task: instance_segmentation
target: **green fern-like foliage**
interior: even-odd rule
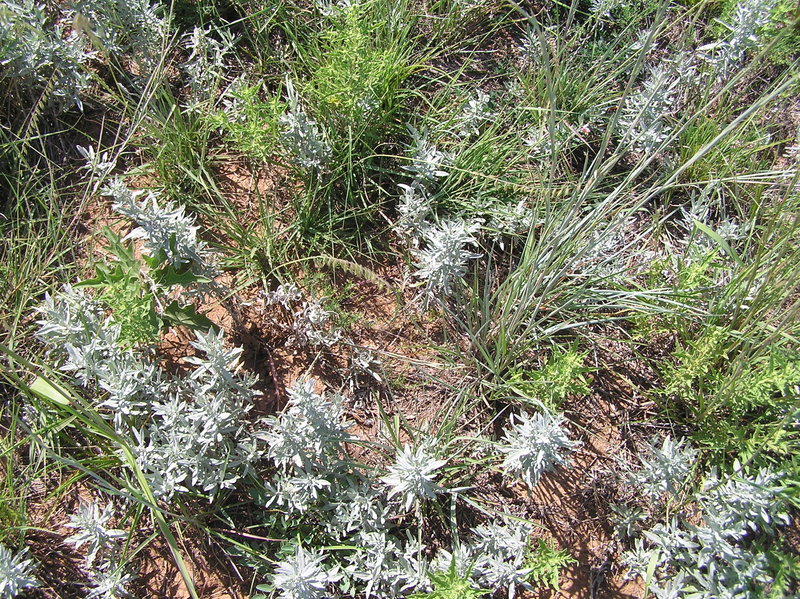
[[[709,327],[702,335],[676,350],[673,354],[678,363],[666,365],[663,370],[665,381],[664,391],[666,395],[678,397],[685,400],[691,397],[696,390],[701,391],[710,387],[710,379],[714,378],[719,371],[714,367],[719,361],[726,358],[730,335],[725,329],[718,327]]]
[[[454,557],[447,572],[436,572],[429,575],[434,589],[427,593],[416,593],[409,596],[409,599],[476,599],[491,593],[486,589],[477,589],[473,587],[470,578],[470,574],[466,573],[463,577],[459,575],[457,565]]]
[[[574,345],[564,349],[556,347],[546,365],[538,371],[528,371],[520,369],[512,370],[510,381],[512,387],[520,391],[522,395],[540,401],[550,408],[558,408],[568,396],[582,396],[590,393],[589,380],[586,375],[594,370],[583,365],[588,352],[579,352]]]
[[[794,391],[800,383],[800,355],[780,350],[774,349],[769,354],[751,365],[751,369],[743,374],[738,390],[731,402],[736,412],[780,408],[786,407],[787,403],[791,403],[796,395]]]
[[[221,131],[227,144],[249,157],[259,161],[269,162],[277,150],[277,142],[280,138],[279,117],[287,108],[279,93],[268,96],[261,82],[251,85],[243,81],[235,85],[231,85],[221,99],[226,107],[203,117],[205,123],[213,129]]]
[[[560,591],[559,578],[561,571],[568,566],[578,562],[565,550],[558,550],[554,543],[539,539],[537,548],[531,552],[526,567],[530,569],[529,580],[533,583],[541,586],[545,585],[556,591]]]
[[[736,364],[742,360],[742,355],[737,355],[736,343],[729,331],[719,327],[710,327],[701,336],[675,351],[673,355],[678,361],[663,368],[665,394],[687,402],[713,399],[715,410],[737,419],[753,411],[768,412],[784,408],[793,395],[792,391],[800,382],[800,355],[774,346],[761,355],[747,359],[747,368],[737,368]]]
[[[109,249],[116,259],[109,264],[101,263],[95,265],[96,276],[78,284],[79,287],[91,287],[98,288],[98,299],[111,310],[111,322],[120,325],[120,343],[127,348],[140,344],[154,343],[158,340],[162,324],[155,311],[154,298],[142,278],[143,263],[135,257],[131,244],[125,244],[119,236],[110,230],[106,230],[105,234],[109,244]]]
[[[333,25],[322,36],[320,51],[322,59],[313,73],[307,92],[324,115],[329,115],[336,122],[357,123],[392,97],[404,75],[405,63],[400,46],[382,37],[377,33],[375,21],[368,13],[371,9],[353,5],[334,18]]]

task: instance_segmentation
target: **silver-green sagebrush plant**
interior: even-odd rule
[[[772,12],[778,4],[777,0],[746,0],[737,4],[730,22],[720,22],[729,32],[725,38],[704,46],[699,49],[701,56],[712,65],[720,78],[725,78],[735,69],[741,66],[747,52],[758,48],[761,42],[759,35],[764,26],[770,22]]]
[[[194,225],[194,218],[186,215],[184,206],[176,206],[171,202],[159,206],[156,194],[140,190],[132,191],[119,179],[115,179],[101,192],[114,200],[113,209],[132,220],[138,225],[124,239],[143,239],[145,251],[149,257],[160,262],[167,261],[178,270],[189,268],[196,274],[213,276],[217,270],[209,263],[212,257],[205,243],[197,237],[198,227]],[[140,201],[141,196],[145,197]]]
[[[627,552],[623,561],[627,564],[630,577],[650,578],[649,569],[653,571],[649,589],[658,597],[694,598],[731,597],[760,597],[772,587],[780,594],[770,566],[772,555],[765,550],[765,542],[782,527],[790,523],[785,500],[785,488],[780,482],[780,476],[764,468],[746,476],[737,461],[733,473],[721,479],[716,470],[709,473],[696,493],[685,492],[685,501],[676,503],[678,513],[643,530],[646,519],[639,509],[636,518],[636,526],[628,528],[627,533],[635,535],[632,549]],[[668,436],[659,451],[655,444],[638,477],[650,497],[659,497],[671,489],[673,493],[679,486],[692,487],[690,473],[698,452],[684,440],[675,443]],[[617,513],[635,510],[616,506]],[[694,518],[699,513],[701,520]]]
[[[508,589],[509,598],[514,599],[518,588],[532,590],[529,580],[531,570],[526,564],[526,554],[532,528],[531,524],[517,520],[509,520],[503,523],[491,522],[472,529],[474,539],[471,545],[472,553],[476,558],[473,574],[480,584],[489,588],[503,587]]]
[[[0,80],[11,86],[19,86],[30,100],[37,101],[40,94],[46,94],[50,103],[60,110],[66,109],[75,104],[82,108],[80,94],[90,85],[91,77],[86,65],[95,53],[85,49],[85,40],[71,29],[65,36],[66,24],[58,22],[53,24],[45,11],[45,6],[30,0],[5,2],[0,13]]]
[[[319,123],[308,115],[301,102],[300,96],[291,80],[287,76],[286,83],[286,91],[289,103],[289,110],[279,117],[278,121],[281,128],[281,142],[289,152],[293,161],[302,168],[315,172],[323,170],[328,164],[331,158],[331,149],[325,138],[324,132]]]
[[[424,130],[421,132],[409,125],[409,131],[412,137],[412,142],[408,149],[410,156],[409,164],[403,166],[404,169],[412,174],[415,181],[424,186],[433,185],[438,178],[446,177],[448,173],[444,169],[451,159],[445,152],[439,150],[428,138],[428,132]]]
[[[102,561],[106,561],[112,557],[117,548],[116,541],[127,536],[125,531],[107,527],[108,521],[114,517],[114,508],[110,503],[101,509],[97,502],[79,505],[78,513],[70,517],[70,522],[65,525],[79,532],[65,539],[77,548],[87,545],[87,555],[86,560],[87,566],[91,566],[98,557]]]
[[[479,258],[481,254],[469,251],[465,246],[477,244],[477,239],[473,236],[481,229],[479,224],[467,224],[462,220],[454,219],[445,221],[436,226],[432,225],[424,230],[425,243],[423,248],[413,251],[416,260],[414,276],[423,280],[426,299],[438,296],[447,296],[454,293],[458,284],[467,272],[468,261]]]
[[[77,514],[71,516],[67,527],[77,529],[77,533],[65,540],[80,549],[84,544],[88,545],[86,565],[92,585],[86,596],[90,598],[115,599],[130,596],[126,586],[135,578],[122,559],[121,541],[129,536],[126,531],[108,528],[107,522],[114,517],[114,509],[112,504],[107,504],[102,510],[96,501],[86,504],[81,504]]]
[[[273,581],[283,599],[321,599],[328,595],[328,587],[342,578],[336,567],[327,570],[323,565],[326,556],[314,550],[308,551],[298,544],[295,554],[284,561],[277,564]]]
[[[647,154],[651,154],[658,150],[670,134],[671,130],[668,120],[674,101],[674,91],[678,81],[666,70],[655,66],[651,71],[649,76],[644,82],[641,89],[627,97],[619,122],[623,135],[623,141],[630,144],[634,150]]]
[[[661,499],[665,494],[673,496],[677,495],[687,482],[697,456],[697,450],[691,447],[686,439],[675,441],[667,435],[659,448],[657,442],[649,445],[644,455],[640,456],[641,468],[630,475],[631,482],[639,488],[642,493],[653,500]]]
[[[234,40],[231,34],[226,30],[217,28],[213,31],[220,39],[212,36],[212,28],[195,27],[184,38],[184,44],[190,55],[182,67],[187,79],[190,93],[189,108],[196,111],[207,101],[212,101],[216,99],[216,92],[224,78],[226,67],[225,61],[234,44]]]
[[[164,16],[158,4],[151,4],[150,0],[133,0],[126,2],[119,2],[115,0],[76,0],[70,4],[77,17],[76,22],[82,23],[92,40],[103,52],[118,59],[124,55],[132,56],[145,74],[151,73],[163,59],[163,52],[169,32],[170,24],[168,16]]]
[[[346,431],[349,425],[345,419],[340,396],[329,397],[315,393],[313,380],[298,381],[289,391],[289,403],[285,411],[277,416],[270,416],[265,419],[265,430],[259,435],[267,444],[266,456],[273,462],[277,470],[271,481],[266,484],[266,505],[274,505],[290,513],[304,513],[330,493],[337,483],[339,471],[346,476],[348,463],[342,445],[352,438]]]
[[[26,589],[30,589],[39,586],[39,582],[33,574],[35,565],[32,559],[25,559],[27,548],[15,553],[0,543],[0,597],[7,599],[15,598]]]
[[[166,297],[176,282],[186,287],[208,280],[192,273],[192,269],[215,271],[203,244],[196,237],[197,230],[181,208],[160,209],[154,198],[140,205],[124,186],[114,183],[121,200],[116,206],[140,225],[129,236],[144,239],[150,270],[150,286],[143,294],[163,307],[160,313],[153,313],[152,302],[145,316],[194,328],[196,339],[192,344],[200,355],[186,359],[194,369],[185,376],[167,374],[138,344],[125,347],[121,343],[122,326],[105,313],[104,294],[93,300],[81,289],[67,286],[56,296],[47,296],[40,313],[38,337],[51,347],[49,354],[60,370],[71,373],[82,386],[95,393],[102,417],[112,421],[117,431],[131,444],[137,462],[156,496],[169,499],[176,493],[198,493],[212,499],[223,489],[230,489],[261,457],[262,452],[245,417],[252,406],[254,377],[242,372],[240,360],[241,349],[226,349],[222,330],[214,330],[206,318]],[[115,269],[105,268],[91,286],[106,288],[127,267],[138,275],[146,267],[117,244],[120,262]]]
[[[390,466],[388,474],[381,481],[389,487],[388,498],[399,495],[402,508],[408,511],[418,500],[434,499],[438,489],[435,483],[436,471],[446,464],[446,460],[437,459],[432,455],[431,448],[422,445],[414,449],[407,445],[397,456],[394,464]]]
[[[562,426],[565,421],[564,415],[552,415],[548,412],[537,413],[532,416],[524,411],[519,414],[512,414],[509,429],[505,432],[504,443],[497,448],[506,455],[502,465],[503,469],[512,476],[520,476],[531,487],[536,486],[542,474],[551,470],[556,466],[568,464],[568,454],[574,451],[581,443],[571,440]]]
[[[206,353],[206,358],[192,358],[195,370],[186,377],[170,376],[159,369],[144,355],[118,346],[119,327],[104,320],[91,300],[67,286],[63,295],[51,298],[42,310],[43,316],[39,336],[52,346],[50,353],[62,370],[73,373],[83,386],[100,391],[99,407],[114,409],[101,411],[129,441],[135,449],[137,460],[156,495],[169,499],[176,492],[199,492],[211,498],[221,489],[232,487],[250,465],[260,459],[260,452],[244,418],[251,406],[253,378],[239,373],[238,350],[224,350],[222,333],[198,331],[194,347]],[[76,308],[88,307],[89,311],[74,314]]]

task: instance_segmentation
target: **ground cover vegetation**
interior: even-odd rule
[[[219,0],[38,2],[7,0],[0,16],[0,597],[232,597],[306,599],[329,597],[537,597],[780,598],[800,594],[800,294],[800,13],[790,0],[602,0],[544,3],[501,0]]]

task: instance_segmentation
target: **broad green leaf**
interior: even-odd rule
[[[70,405],[70,400],[66,391],[55,384],[38,375],[30,386],[30,390],[35,394],[43,399],[64,405]]]
[[[128,277],[127,273],[122,270],[122,266],[118,264],[112,269],[102,264],[98,264],[95,268],[96,273],[95,277],[78,282],[74,287],[106,287],[116,282],[118,282]]]
[[[180,285],[185,287],[193,283],[207,283],[212,280],[194,273],[189,270],[182,272],[177,271],[172,264],[168,264],[163,268],[153,272],[152,277],[156,282],[164,286],[169,287]]]
[[[174,326],[185,326],[194,330],[200,330],[217,329],[216,325],[205,316],[197,313],[194,307],[190,305],[182,306],[176,301],[172,301],[164,310],[162,316],[166,324]]]

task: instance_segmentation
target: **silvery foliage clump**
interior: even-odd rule
[[[355,391],[361,378],[369,378],[380,384],[383,381],[380,373],[381,365],[380,359],[375,356],[373,351],[367,347],[359,347],[353,346],[353,350],[350,357],[347,377],[350,382],[351,387],[351,391]]]
[[[370,480],[361,478],[354,475],[344,477],[333,491],[324,507],[327,517],[325,523],[328,532],[332,534],[334,538],[340,541],[354,534],[382,531],[389,525],[390,510],[383,500],[383,493],[372,486]]]
[[[185,359],[195,367],[190,374],[167,381],[159,396],[151,399],[150,418],[132,431],[136,441],[135,450],[137,462],[156,495],[169,499],[177,492],[198,492],[212,499],[220,490],[232,488],[261,458],[263,453],[245,418],[253,404],[255,376],[243,373],[240,359],[242,348],[225,349],[223,331],[206,333],[196,331],[197,340],[191,345],[204,355]]]
[[[341,338],[341,332],[331,326],[333,313],[323,308],[324,297],[313,301],[304,301],[301,307],[293,313],[292,335],[287,342],[288,347],[304,347],[308,346],[317,347],[330,347],[336,344]]]
[[[631,0],[592,0],[590,7],[590,11],[598,18],[610,18],[613,11],[624,7],[631,4]]]
[[[36,565],[32,559],[26,559],[27,548],[15,553],[0,543],[0,598],[9,599],[17,596],[26,589],[38,587],[40,583],[33,574]]]
[[[361,118],[365,119],[370,117],[380,106],[378,98],[373,95],[369,95],[359,99],[356,104],[360,112]],[[375,94],[371,90],[367,90],[367,94]]]
[[[691,241],[687,238],[696,230],[696,221],[706,225],[713,225],[712,216],[714,212],[724,211],[724,202],[721,195],[721,186],[715,182],[709,182],[700,192],[692,195],[688,206],[682,206],[680,210],[680,225],[687,234],[684,242],[687,246]]]
[[[74,12],[87,20],[91,35],[105,53],[118,57],[124,54],[134,58],[142,71],[140,75],[148,75],[163,59],[165,41],[169,34],[170,26],[169,20],[161,15],[161,10],[157,3],[151,4],[149,0],[73,0],[71,7]]]
[[[146,353],[119,346],[120,327],[105,315],[105,307],[87,296],[82,290],[65,285],[61,293],[47,297],[38,311],[42,317],[37,336],[49,346],[49,354],[58,369],[69,373],[83,386],[99,396],[97,401],[100,412],[133,447],[137,463],[157,497],[169,500],[177,492],[199,493],[212,499],[222,489],[230,488],[261,459],[261,452],[245,418],[253,403],[255,377],[243,372],[240,360],[242,348],[226,349],[222,331],[196,332],[196,341],[192,344],[199,355],[185,359],[194,368],[189,374],[181,376],[167,374]],[[130,236],[145,238],[145,249],[178,267],[211,269],[204,261],[206,247],[196,239],[196,228],[180,209],[161,210],[155,202],[138,204],[133,194],[115,180],[118,210],[137,219],[139,226]]]
[[[92,191],[96,191],[102,181],[112,172],[116,165],[116,161],[109,159],[108,152],[98,153],[92,145],[85,148],[81,146],[76,146],[77,149],[84,158],[86,162],[82,169],[86,171],[90,179],[94,183]]]
[[[351,546],[354,550],[338,560],[343,578],[341,588],[346,593],[385,597],[402,596],[404,592],[425,584],[425,563],[421,548],[412,538],[402,539],[389,533],[391,509],[384,502],[384,493],[376,489],[376,482],[362,472],[362,468],[347,456],[344,445],[353,439],[347,431],[351,424],[345,420],[341,397],[322,395],[314,391],[314,381],[300,381],[289,390],[289,403],[284,413],[266,418],[266,428],[259,436],[268,444],[267,454],[275,468],[275,473],[265,485],[267,506],[278,509],[284,523],[291,531],[300,516],[308,520],[316,519],[335,544]],[[316,578],[308,573],[307,580]]]
[[[491,243],[496,243],[501,251],[505,251],[509,243],[515,240],[524,240],[536,221],[536,216],[533,209],[529,206],[528,201],[523,199],[512,205],[499,202],[489,206],[489,221],[483,228],[483,232]]]
[[[474,96],[466,103],[459,114],[456,118],[457,123],[459,127],[458,131],[458,135],[463,138],[470,138],[479,135],[482,126],[494,118],[495,114],[490,110],[490,96],[481,89],[477,89]]]
[[[278,304],[282,305],[285,310],[291,310],[293,305],[303,300],[303,295],[297,285],[293,283],[280,284],[274,291],[265,293],[265,301],[266,305],[273,305]]]
[[[323,16],[328,17],[336,17],[349,11],[359,5],[359,0],[315,0],[314,4]]]
[[[472,528],[466,541],[456,544],[451,551],[444,549],[439,550],[430,565],[430,572],[447,572],[454,561],[459,575],[464,577],[469,574],[474,588],[507,588],[509,598],[515,597],[518,589],[533,589],[528,580],[531,570],[524,565],[528,554],[529,541],[533,526],[526,522],[504,518],[502,522],[491,522]]]
[[[536,31],[528,26],[518,48],[522,62],[528,64],[535,64],[540,62],[543,58],[542,54],[541,42],[537,35]]]
[[[723,481],[719,479],[718,472],[714,471],[705,479],[700,496],[710,518],[729,531],[734,536],[740,539],[748,534],[761,532],[773,535],[778,527],[787,525],[791,522],[785,510],[783,495],[783,488],[780,484],[781,476],[762,467],[754,476],[732,476]],[[739,464],[735,463],[734,470],[739,470]]]
[[[429,566],[429,572],[436,573],[447,572],[453,563],[455,563],[457,573],[459,577],[464,578],[468,576],[472,577],[477,559],[473,552],[473,548],[471,544],[467,542],[456,542],[449,550],[443,547],[439,549],[431,562]],[[473,583],[476,587],[478,583]]]
[[[493,210],[491,218],[485,228],[486,232],[501,239],[501,247],[502,245],[502,236],[527,234],[533,224],[534,216],[533,210],[529,206],[527,200],[520,200],[511,208],[506,205],[500,205]]]
[[[279,117],[279,124],[282,128],[281,137],[282,143],[291,154],[294,160],[300,167],[316,171],[324,170],[331,158],[331,149],[325,138],[324,132],[316,121],[309,117],[302,106],[300,98],[291,80],[287,76],[286,83],[287,95],[289,102],[289,108],[287,112]]]
[[[661,65],[669,72],[676,82],[672,92],[676,105],[672,110],[678,110],[685,105],[696,92],[696,90],[705,88],[708,80],[708,74],[701,69],[702,62],[696,53],[685,51],[680,51],[661,61]]]
[[[653,500],[659,499],[667,494],[672,497],[676,497],[687,481],[697,456],[697,450],[692,447],[686,439],[673,440],[671,436],[666,436],[661,443],[660,448],[657,440],[649,444],[644,454],[639,456],[640,466],[638,470],[629,473],[628,480],[647,497]]]
[[[424,547],[407,533],[406,538],[402,540],[390,534],[386,530],[358,531],[351,540],[359,547],[348,558],[344,571],[348,578],[364,589],[365,597],[404,597],[410,590],[427,587],[427,565],[423,553]]]
[[[83,503],[79,506],[78,513],[71,516],[67,527],[77,529],[77,533],[67,538],[67,542],[74,544],[77,549],[88,544],[86,563],[93,586],[86,596],[91,598],[112,599],[129,596],[126,585],[133,579],[133,575],[121,561],[121,541],[127,537],[128,533],[122,530],[110,528],[106,525],[114,516],[114,508],[110,503],[101,509],[96,500],[89,503]]]
[[[488,0],[456,0],[454,3],[457,8],[462,11],[466,11],[478,8],[488,4]]]
[[[203,393],[214,391],[219,393],[232,395],[237,403],[251,400],[254,395],[252,387],[256,380],[256,376],[244,372],[241,362],[241,355],[244,350],[240,347],[228,349],[224,346],[224,335],[221,329],[217,332],[211,330],[206,333],[196,331],[197,340],[190,345],[206,356],[204,357],[186,357],[185,362],[194,365],[195,369],[188,377],[192,384],[197,385]]]
[[[451,295],[454,290],[454,284],[463,278],[467,271],[468,260],[480,258],[481,254],[469,251],[466,246],[477,245],[478,241],[474,235],[482,228],[478,223],[468,224],[460,219],[450,219],[426,228],[423,232],[425,242],[423,248],[411,251],[416,260],[414,276],[424,281],[424,289],[426,300],[437,295]]]
[[[412,174],[414,180],[424,187],[432,184],[438,179],[448,175],[447,171],[443,170],[450,160],[449,155],[437,149],[436,145],[428,141],[427,131],[420,132],[409,124],[408,129],[412,137],[412,142],[408,148],[410,159],[409,163],[401,167]]]
[[[345,420],[341,397],[337,395],[330,397],[314,392],[315,380],[300,380],[288,390],[289,402],[283,413],[265,418],[265,428],[258,436],[267,443],[266,455],[276,467],[277,472],[267,487],[269,495],[268,505],[275,505],[291,513],[303,513],[329,495],[339,480],[338,473],[347,473],[348,464],[343,445],[352,438],[346,431],[350,424]]]
[[[51,348],[49,354],[58,369],[71,374],[82,386],[97,389],[106,395],[98,402],[98,407],[105,408],[118,430],[125,430],[132,418],[147,414],[151,398],[157,397],[163,384],[160,370],[142,354],[119,346],[120,325],[111,323],[102,306],[90,298],[81,290],[66,284],[56,296],[46,294],[44,303],[37,309],[42,318],[37,323],[40,327],[36,336]]]
[[[613,503],[609,505],[615,516],[615,530],[618,536],[624,540],[631,537],[641,530],[642,523],[647,519],[647,513],[641,508],[637,506],[631,506]]]
[[[747,52],[756,49],[760,46],[760,31],[771,21],[771,14],[777,5],[778,0],[744,0],[736,6],[730,23],[719,22],[729,30],[728,36],[724,39],[701,47],[698,52],[703,59],[713,66],[719,78],[724,79],[743,63]]]
[[[530,129],[523,140],[524,144],[529,148],[529,153],[534,160],[541,163],[550,159],[553,155],[554,151],[560,151],[569,149],[576,142],[576,137],[570,129],[568,125],[561,121],[557,121],[551,131],[549,124],[543,123]]]
[[[731,243],[747,237],[746,227],[727,214],[726,207],[727,203],[724,194],[724,186],[714,180],[707,184],[700,193],[692,196],[689,206],[681,207],[680,216],[680,224],[687,234],[680,242],[686,247],[685,252],[687,260],[692,261],[691,250],[700,250],[704,254],[718,247],[717,242],[711,238],[697,227],[697,223],[705,225],[712,229],[721,237]]]
[[[507,588],[509,599],[513,599],[518,588],[533,590],[527,579],[531,569],[524,567],[532,525],[523,521],[509,520],[503,523],[491,522],[472,529],[473,540],[469,547],[474,560],[472,575],[482,588]]]
[[[417,179],[408,184],[397,184],[402,192],[397,206],[398,218],[394,225],[394,229],[400,237],[409,247],[417,248],[424,232],[430,227],[430,223],[426,220],[432,211],[431,201],[426,187]]]
[[[7,0],[0,11],[0,64],[2,71],[0,78],[8,86],[13,81],[29,93],[37,96],[46,91],[51,103],[62,110],[75,103],[81,109],[80,93],[89,86],[91,80],[85,65],[94,56],[94,52],[86,52],[85,41],[74,30],[64,35],[64,26],[59,23],[53,24],[46,14],[44,5],[36,3],[32,0]]]
[[[118,564],[116,565],[109,564],[109,567],[105,569],[94,569],[89,572],[90,579],[92,583],[92,588],[87,591],[86,599],[122,599],[129,598],[133,596],[128,589],[128,585],[133,581],[134,575],[123,566]]]
[[[761,596],[764,588],[772,582],[767,557],[750,546],[753,539],[775,534],[779,526],[789,524],[780,475],[761,468],[754,476],[737,474],[722,481],[714,470],[706,479],[700,490],[691,498],[701,514],[700,523],[693,523],[679,515],[674,516],[667,522],[657,524],[636,538],[632,549],[626,553],[623,560],[629,568],[628,576],[646,578],[649,564],[656,563],[650,590],[657,596],[685,597],[689,599],[746,598]]]
[[[108,522],[114,517],[114,507],[110,502],[101,509],[97,501],[80,504],[77,514],[70,516],[70,521],[65,527],[76,529],[76,533],[65,540],[78,548],[87,544],[87,551],[86,562],[87,566],[91,566],[99,556],[101,562],[113,558],[119,549],[118,540],[126,538],[127,534],[124,530],[114,529],[107,526]]]
[[[326,310],[323,306],[325,298],[307,300],[298,287],[293,283],[286,283],[278,286],[274,291],[268,292],[264,295],[265,305],[281,305],[291,319],[289,326],[283,327],[288,330],[289,336],[286,342],[287,348],[298,349],[308,347],[325,347],[330,348],[341,340],[342,332],[334,327],[333,312]]]
[[[294,554],[276,565],[273,583],[279,591],[279,596],[283,599],[321,599],[329,595],[327,588],[342,578],[337,567],[326,568],[323,563],[327,556],[313,549],[308,551],[298,544]]]
[[[548,412],[539,412],[531,416],[523,410],[520,414],[511,414],[509,430],[505,430],[504,443],[497,449],[506,456],[501,467],[511,476],[520,476],[531,487],[536,486],[542,474],[552,470],[555,466],[569,464],[568,455],[581,444],[570,439],[563,425],[566,420],[562,414],[552,415]]]
[[[622,554],[620,558],[620,564],[625,568],[625,572],[624,576],[626,580],[631,580],[637,577],[645,579],[649,562],[652,556],[652,551],[642,536],[637,536],[633,542],[633,546]]]
[[[186,61],[181,67],[187,77],[190,94],[190,108],[196,108],[203,102],[214,99],[214,94],[219,83],[224,78],[226,70],[225,57],[232,49],[234,42],[233,36],[226,30],[216,28],[214,32],[220,36],[219,40],[211,36],[212,30],[194,26],[192,31],[186,34],[184,38],[184,46],[191,53]]]
[[[305,549],[282,561],[273,582],[279,597],[320,597],[334,594],[371,597],[402,597],[414,592],[430,590],[429,567],[422,545],[408,533],[394,533],[395,516],[419,502],[435,497],[442,490],[436,481],[445,462],[435,456],[430,443],[404,448],[382,478],[373,478],[346,453],[346,444],[353,440],[349,433],[341,398],[315,392],[315,382],[300,381],[289,390],[289,402],[284,412],[267,418],[266,427],[258,436],[267,444],[267,454],[276,472],[265,482],[266,504],[282,523],[286,537],[296,536],[298,523],[313,524],[318,533],[326,535],[327,544],[351,548],[327,556]],[[477,565],[472,573],[475,584],[505,586],[513,597],[518,588],[527,587],[524,561],[530,527],[516,522],[486,525],[474,529],[468,550],[455,549],[459,556],[465,555],[465,566]]]
[[[244,75],[237,75],[226,87],[219,96],[219,105],[229,121],[241,124],[247,123],[247,115],[245,111],[245,102],[242,96],[243,91],[248,88],[248,83]]]
[[[388,498],[398,496],[403,510],[408,510],[419,501],[429,499],[434,499],[439,488],[435,481],[439,469],[446,464],[447,460],[437,459],[431,447],[424,443],[413,449],[410,445],[405,445],[402,451],[397,453],[395,461],[388,469],[387,475],[381,478],[382,482],[389,487]]]
[[[131,440],[138,464],[157,496],[168,499],[178,492],[199,492],[211,498],[221,489],[232,487],[262,456],[249,430],[245,417],[252,404],[254,377],[241,373],[240,348],[229,350],[224,347],[222,332],[196,333],[198,339],[192,345],[205,356],[186,359],[196,367],[188,376],[169,376],[143,354],[118,347],[119,326],[110,324],[100,305],[81,292],[65,284],[63,291],[55,297],[47,296],[39,312],[43,316],[37,336],[50,346],[50,355],[60,370],[71,373],[81,385],[104,395],[98,403],[103,417],[113,421],[116,429]]]
[[[217,267],[211,262],[212,255],[207,246],[196,234],[200,228],[194,225],[195,219],[185,214],[185,207],[169,202],[159,206],[156,193],[140,191],[131,191],[120,179],[116,178],[101,192],[114,200],[112,207],[116,212],[133,220],[138,225],[124,239],[144,239],[144,253],[151,257],[163,257],[177,270],[188,268],[195,274],[211,277],[217,273]]]
[[[435,191],[437,179],[444,177],[448,174],[443,168],[450,161],[450,157],[428,141],[427,131],[420,132],[409,124],[408,129],[412,137],[412,142],[407,149],[411,161],[402,168],[412,174],[412,180],[407,184],[398,184],[402,192],[397,208],[398,218],[394,227],[402,241],[409,247],[415,249],[419,247],[421,238],[432,226],[426,219],[433,211],[431,196]]]
[[[661,274],[674,285],[677,281],[679,273],[682,269],[695,264],[708,264],[710,258],[719,252],[719,243],[697,225],[703,225],[712,230],[734,247],[736,242],[746,238],[749,234],[749,228],[755,226],[755,221],[740,222],[727,214],[724,186],[712,181],[705,186],[699,193],[693,193],[688,205],[681,207],[677,221],[682,234],[672,239],[665,237],[663,241],[662,260],[665,266]],[[715,264],[711,273],[716,287],[722,289],[729,284],[736,274],[733,268]],[[747,283],[750,289],[744,298],[726,295],[726,301],[750,301],[764,280],[757,278]]]
[[[266,485],[269,506],[280,509],[287,527],[294,526],[299,515],[320,519],[322,528],[330,534],[333,542],[354,547],[353,551],[340,560],[343,591],[355,594],[362,592],[367,596],[396,596],[421,584],[421,575],[425,570],[421,549],[411,538],[404,542],[388,533],[390,510],[383,502],[382,496],[344,453],[343,443],[351,439],[344,429],[350,425],[343,418],[340,397],[329,399],[313,392],[313,381],[297,384],[290,392],[290,402],[287,411],[279,416],[269,418],[269,427],[262,437],[269,443],[269,452],[277,471]],[[315,572],[294,568],[293,572],[310,580],[318,580]],[[289,584],[276,580],[275,585],[287,593]]]
[[[675,96],[678,80],[667,68],[657,66],[652,68],[649,76],[639,89],[627,96],[618,123],[623,142],[630,145],[633,150],[649,155],[659,149],[671,133],[672,129],[667,120],[674,108]]]
[[[727,535],[725,531],[713,525],[693,526],[675,517],[665,524],[659,523],[636,539],[633,549],[625,554],[622,561],[629,567],[628,578],[646,578],[650,564],[656,564],[649,589],[656,597],[665,596],[690,599],[748,598],[762,596],[759,591],[772,581],[768,571],[767,558],[762,554],[753,552]]]

